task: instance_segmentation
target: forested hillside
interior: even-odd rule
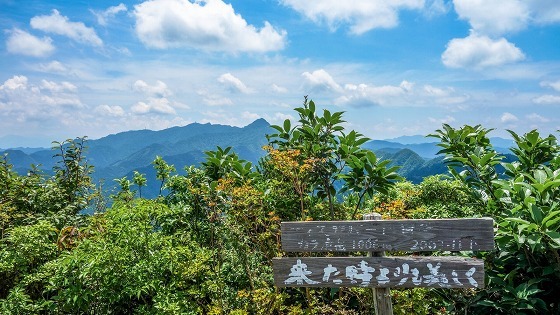
[[[456,252],[434,253],[484,259],[486,272],[485,289],[412,288],[391,290],[395,314],[559,314],[560,276],[560,148],[554,135],[545,136],[534,130],[523,135],[511,133],[515,143],[509,159],[494,149],[488,136],[491,130],[478,126],[451,127],[445,124],[430,137],[438,141],[442,156],[428,161],[409,149],[373,151],[363,146],[370,140],[363,135],[343,127],[343,113],[317,110],[314,102],[305,99],[304,106],[295,109],[299,120],[271,126],[261,120],[245,128],[227,129],[201,137],[204,125],[193,126],[190,141],[166,142],[151,137],[155,133],[140,131],[130,137],[144,143],[129,146],[118,134],[93,144],[82,138],[55,143],[53,150],[35,156],[51,156],[49,173],[34,168],[19,174],[7,158],[0,161],[0,314],[365,314],[373,311],[372,290],[365,288],[312,289],[306,288],[278,288],[273,285],[271,258],[289,255],[280,248],[280,221],[347,220],[361,219],[364,213],[379,212],[385,219],[487,217],[494,218],[496,249],[489,252]],[[87,156],[88,149],[118,155],[120,160],[134,155],[135,167],[113,179],[119,188],[108,199],[95,179],[98,169],[91,164],[124,169],[124,165],[97,155]],[[446,165],[446,176],[419,176],[417,182],[408,181],[398,174],[411,174],[419,169],[444,171],[440,165]],[[262,149],[264,154],[252,162],[239,156]],[[170,130],[165,139],[181,138],[181,128]],[[170,147],[185,146],[182,154],[169,154]],[[204,150],[203,155],[189,151],[193,142]],[[148,183],[156,190],[156,197],[146,196]],[[205,148],[209,138],[223,146]],[[261,142],[255,142],[252,133],[264,132]],[[111,147],[109,143],[123,145],[123,153]],[[236,134],[237,143],[221,142]],[[421,255],[417,253],[394,252],[390,255]],[[82,212],[87,208],[95,210],[91,216]],[[199,158],[201,163],[185,163]]]

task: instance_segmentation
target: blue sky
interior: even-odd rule
[[[261,117],[276,125],[295,116],[294,107],[300,106],[305,94],[321,108],[346,112],[347,128],[356,130],[373,139],[386,139],[406,135],[427,134],[447,123],[452,125],[477,124],[496,129],[494,136],[506,136],[506,128],[521,133],[537,128],[544,133],[555,133],[560,127],[560,2],[556,0],[386,0],[240,0],[64,1],[30,1],[0,0],[0,147],[14,146],[14,138],[23,146],[49,146],[51,141],[83,136],[93,139],[126,130],[149,129],[156,130],[198,122],[244,126]]]

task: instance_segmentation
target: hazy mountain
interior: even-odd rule
[[[401,149],[409,149],[426,159],[432,159],[437,157],[437,154],[442,148],[437,145],[439,143],[436,138],[433,138],[420,135],[416,135],[412,136],[404,136],[396,138],[383,140],[373,140],[368,142],[363,146],[371,150],[376,151],[382,150],[396,152]],[[511,154],[509,148],[514,146],[514,141],[510,139],[506,139],[497,137],[493,137],[489,139],[497,152],[504,154]]]
[[[90,164],[95,166],[94,180],[104,180],[106,189],[115,185],[114,179],[126,176],[131,179],[134,170],[146,174],[148,185],[144,190],[144,197],[154,197],[159,189],[152,163],[156,156],[160,156],[169,164],[173,164],[179,173],[184,173],[183,168],[192,165],[198,165],[205,160],[205,151],[215,150],[218,145],[223,148],[231,146],[241,158],[256,163],[266,152],[261,148],[267,144],[265,135],[274,132],[266,120],[260,119],[244,127],[194,123],[183,127],[175,127],[159,131],[145,130],[128,131],[110,135],[99,139],[88,140],[86,156]],[[447,169],[443,162],[443,157],[435,155],[440,149],[434,139],[421,136],[406,136],[388,140],[371,140],[363,146],[375,152],[379,158],[392,160],[391,165],[400,165],[399,174],[414,183],[420,183],[425,176],[447,173]],[[9,149],[0,153],[7,155],[15,170],[22,174],[28,171],[32,163],[49,172],[57,161],[52,157],[57,153],[49,149]],[[497,150],[504,153],[509,152],[506,148],[514,145],[510,139],[492,138],[492,142],[497,146]]]
[[[433,142],[410,144],[405,144],[383,140],[373,140],[367,142],[364,147],[371,150],[375,152],[376,151],[392,149],[394,153],[399,150],[406,149],[413,151],[423,158],[428,159],[435,158],[438,152],[441,148],[437,146],[437,142]]]
[[[413,135],[411,136],[401,136],[396,138],[388,139],[384,139],[384,141],[403,144],[403,145],[418,144],[430,143],[434,142],[438,142],[439,141],[435,138],[419,135]]]
[[[38,137],[29,137],[13,135],[0,136],[0,148],[5,148],[0,150],[11,149],[19,149],[26,153],[30,150],[49,148],[51,143],[49,139]]]
[[[144,130],[130,131],[114,134],[98,139],[86,141],[87,149],[86,156],[90,164],[95,166],[94,178],[98,180],[104,179],[107,186],[111,186],[114,179],[129,175],[135,170],[151,173],[152,167],[151,163],[157,155],[163,157],[166,162],[174,165],[179,170],[186,166],[197,165],[205,159],[204,151],[215,150],[217,146],[225,147],[232,146],[240,158],[256,163],[266,152],[261,148],[267,143],[265,135],[272,132],[269,124],[265,119],[260,119],[242,128],[222,125],[204,124],[195,123],[181,127],[175,127],[159,131]],[[29,169],[31,164],[39,165],[43,170],[50,170],[54,165],[53,155],[57,153],[49,149],[34,150],[28,151],[8,149],[10,150],[0,151],[1,155],[7,154],[8,159],[18,173],[24,173]]]

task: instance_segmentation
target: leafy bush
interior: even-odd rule
[[[476,295],[470,312],[484,314],[490,311],[505,314],[511,313],[556,314],[560,313],[560,304],[557,299],[560,292],[560,211],[559,207],[560,187],[560,149],[555,136],[551,135],[543,138],[535,129],[521,136],[510,131],[517,146],[511,149],[518,160],[510,163],[500,162],[504,158],[493,149],[487,136],[491,130],[476,126],[466,126],[456,129],[444,124],[443,129],[437,131],[433,136],[441,140],[440,146],[453,176],[470,187],[473,194],[484,207],[485,215],[493,216],[497,224],[496,240],[497,250],[493,253],[486,255],[488,288]],[[504,173],[498,173],[498,166],[502,166]]]

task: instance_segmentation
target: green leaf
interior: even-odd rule
[[[290,132],[291,128],[291,121],[288,119],[286,119],[283,124],[284,128],[285,133],[286,132]]]
[[[560,233],[556,231],[548,231],[544,233],[551,238],[551,240],[556,244],[556,248],[560,247]]]
[[[536,170],[534,173],[534,178],[536,182],[540,184],[544,184],[548,178],[546,173],[542,170]]]
[[[505,218],[506,221],[513,222],[521,224],[529,225],[531,223],[528,221],[524,220],[520,218],[517,218],[513,217],[511,218]]]
[[[532,205],[530,209],[530,212],[531,216],[535,222],[541,225],[543,220],[543,214],[541,210],[538,206],[534,205]]]
[[[560,221],[560,210],[556,210],[558,211],[553,211],[546,216],[542,221],[542,225],[543,223],[547,228],[554,225]]]

